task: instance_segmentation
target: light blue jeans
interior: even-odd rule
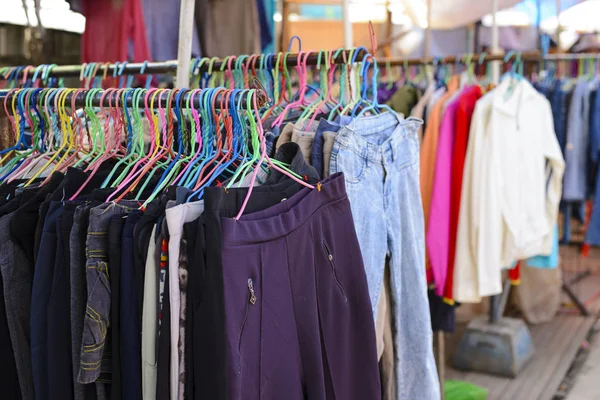
[[[432,332],[425,274],[425,250],[424,221],[419,182],[419,142],[417,131],[423,121],[412,118],[402,120],[396,113],[387,113],[357,119],[341,129],[335,140],[330,163],[330,173],[343,172],[365,267],[374,317],[377,310],[387,256],[389,257],[391,300],[393,317],[392,326],[394,331],[395,375],[399,399],[436,400],[440,398],[439,384],[432,346]]]

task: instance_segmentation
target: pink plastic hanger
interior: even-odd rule
[[[252,110],[250,110],[250,104],[248,104],[248,111],[253,112],[255,119],[249,117],[249,122],[256,130],[259,136],[261,152],[261,156],[258,163],[253,172],[251,180],[249,184],[248,192],[238,214],[234,219],[237,220],[242,216],[252,191],[261,164],[266,160],[270,166],[272,168],[282,173],[306,187],[313,189],[316,187],[311,185],[296,177],[272,163],[271,159],[267,156],[266,149],[266,143],[259,113],[259,107],[258,107],[256,91],[252,90],[249,94],[248,100],[252,99]],[[321,191],[321,184],[319,183],[316,188]]]
[[[299,96],[298,100],[290,103],[285,107],[283,111],[278,117],[272,124],[271,127],[281,126],[286,117],[288,112],[293,109],[296,108],[306,107],[309,103],[305,97],[307,90],[307,61],[308,57],[311,53],[309,50],[307,53],[299,52],[298,55],[297,70],[299,77]]]
[[[123,193],[125,196],[129,191],[122,192],[132,180],[139,176],[144,170],[144,165],[151,162],[157,156],[159,147],[157,143],[158,141],[156,137],[150,142],[150,151],[137,161],[132,169],[126,177],[107,199],[107,202],[111,200],[117,193]],[[144,105],[145,107],[144,112],[151,128],[155,126],[149,108],[148,100],[150,96],[156,93],[160,93],[162,89],[149,89],[144,96]],[[138,133],[143,135],[143,132]],[[160,94],[159,96],[159,103],[160,101]]]
[[[173,185],[176,185],[179,181],[186,173],[188,169],[194,165],[200,156],[203,147],[202,134],[202,126],[197,109],[193,106],[196,95],[202,92],[202,89],[196,89],[191,91],[190,96],[189,102],[192,106],[191,107],[191,113],[194,120],[196,129],[195,136],[195,140],[198,146],[194,155],[187,164],[177,176],[173,181]]]

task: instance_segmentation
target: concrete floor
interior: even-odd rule
[[[595,339],[591,344],[590,351],[588,356],[575,378],[574,384],[565,400],[600,400],[600,338],[596,335]]]

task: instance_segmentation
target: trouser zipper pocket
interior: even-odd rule
[[[241,355],[241,342],[244,330],[248,317],[249,310],[249,306],[254,305],[256,302],[257,298],[254,291],[253,282],[250,277],[247,282],[248,290],[248,300],[246,303],[244,316],[240,332],[238,343],[238,351]]]
[[[332,271],[333,276],[338,287],[343,297],[345,302],[347,302],[347,297],[344,289],[343,286],[337,276],[335,264],[333,255],[325,239],[322,239],[322,244],[328,260],[330,264]]]

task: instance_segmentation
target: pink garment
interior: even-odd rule
[[[109,62],[124,61],[141,62],[151,59],[146,34],[141,0],[125,0],[117,2],[109,0],[83,0],[82,11],[86,19],[86,28],[82,36],[81,45],[82,62]]]
[[[426,243],[435,286],[435,291],[438,296],[443,296],[447,276],[449,251],[450,221],[451,168],[454,139],[456,131],[455,127],[456,115],[459,103],[459,98],[455,98],[447,106],[440,125],[440,131],[436,159],[429,218],[426,237]]]

